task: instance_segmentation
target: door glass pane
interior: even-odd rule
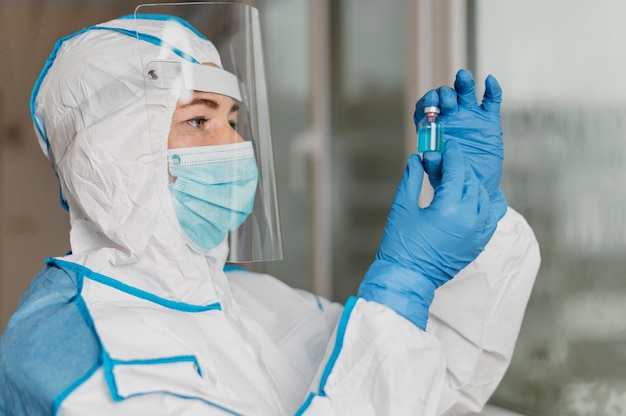
[[[499,0],[477,0],[475,13],[476,76],[482,80],[490,72],[497,77],[504,89],[502,112],[505,144],[503,186],[510,205],[525,215],[540,240],[542,263],[510,369],[492,400],[496,404],[530,415],[626,415],[626,281],[624,274],[626,263],[626,79],[626,56],[624,52],[626,3],[616,0],[599,0],[592,3],[580,0],[520,0],[503,2]]]
[[[394,194],[405,167],[404,130],[405,67],[405,2],[382,2],[378,0],[344,0],[332,1],[333,77],[333,133],[332,142],[334,187],[333,191],[334,225],[333,243],[335,249],[333,266],[335,299],[344,301],[347,296],[355,294],[362,277],[374,258]]]
[[[354,294],[377,249],[392,198],[405,166],[404,132],[405,50],[405,2],[382,2],[375,0],[342,0],[329,2],[332,110],[331,154],[325,157],[332,158],[332,189],[327,190],[331,195],[333,214],[332,255],[333,300],[342,301]],[[311,154],[307,153],[306,141],[310,140],[312,91],[310,67],[311,47],[311,4],[305,0],[285,2],[263,0],[256,3],[262,19],[270,102],[284,251],[284,261],[249,265],[255,269],[275,275],[293,286],[311,289],[312,267],[312,210],[315,205],[311,197],[312,187]],[[372,31],[373,27],[385,29]]]
[[[310,6],[307,0],[276,1],[272,0],[264,0],[256,2],[262,22],[266,73],[267,77],[274,155],[284,254],[284,260],[245,265],[256,270],[274,275],[292,286],[311,289],[311,219],[310,176],[308,170],[309,155],[306,151],[307,132],[310,125],[310,83],[309,58],[311,53],[310,36]]]

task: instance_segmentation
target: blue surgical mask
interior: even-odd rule
[[[176,215],[186,237],[199,251],[205,251],[215,247],[223,241],[227,233],[239,227],[252,212],[258,179],[258,170],[251,141],[232,144],[185,148],[168,150],[168,163],[170,175],[176,178],[175,182],[169,185]]]

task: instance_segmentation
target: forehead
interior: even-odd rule
[[[232,111],[236,111],[238,108],[238,104],[236,100],[228,96],[216,93],[199,91],[183,91],[179,98],[177,107],[188,107],[198,105],[203,105],[208,107],[217,109],[221,108],[225,108]]]

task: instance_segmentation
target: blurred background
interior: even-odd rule
[[[539,240],[543,259],[512,362],[485,415],[626,415],[626,68],[626,2],[619,0],[406,0],[248,0],[261,12],[285,256],[285,260],[253,265],[256,270],[272,273],[289,284],[341,301],[354,292],[377,249],[388,210],[409,154],[415,150],[415,132],[412,120],[414,102],[429,89],[452,82],[458,68],[472,70],[481,96],[486,75],[495,75],[505,91],[502,111],[505,145],[505,166],[502,184],[510,205],[527,217]],[[46,257],[62,255],[69,249],[67,213],[60,207],[57,179],[37,144],[28,108],[31,89],[57,39],[83,27],[134,12],[135,0],[0,0],[0,266],[0,331],[4,328],[20,297]]]

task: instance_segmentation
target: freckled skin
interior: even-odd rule
[[[237,118],[238,105],[235,100],[227,96],[215,93],[194,91],[179,101],[172,118],[172,122],[168,139],[168,149],[226,144],[245,141],[234,129]]]

